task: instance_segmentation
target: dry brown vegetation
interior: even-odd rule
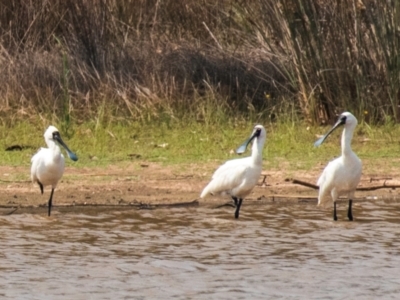
[[[371,121],[399,120],[400,74],[399,44],[400,6],[399,1],[363,0],[342,1],[288,0],[258,0],[254,1],[228,0],[211,1],[137,0],[64,0],[44,1],[0,0],[0,105],[0,115],[6,120],[16,112],[21,116],[51,115],[65,121],[83,121],[94,118],[101,112],[111,118],[123,119],[130,117],[146,121],[162,114],[170,119],[188,116],[197,120],[208,121],[210,106],[228,116],[239,111],[242,116],[262,118],[275,116],[290,110],[310,121],[321,123],[334,118],[336,113],[346,109]]]

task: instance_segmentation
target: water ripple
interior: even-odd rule
[[[31,299],[116,299],[133,298],[138,299],[174,297],[178,299],[194,298],[199,299],[252,299],[279,298],[336,299],[397,298],[400,291],[400,278],[397,273],[400,262],[400,203],[378,201],[357,203],[354,207],[355,222],[346,221],[346,205],[339,206],[339,222],[331,221],[332,212],[309,204],[289,205],[270,204],[246,206],[239,220],[233,220],[233,209],[187,208],[144,210],[111,211],[88,214],[56,214],[53,218],[37,215],[23,214],[0,217],[1,230],[0,259],[0,296],[8,298]]]

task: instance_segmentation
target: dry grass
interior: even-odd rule
[[[368,122],[399,121],[398,109],[400,90],[399,42],[397,24],[399,5],[396,1],[369,1],[259,0],[255,1],[223,0],[180,1],[108,0],[66,0],[44,1],[0,0],[0,95],[0,114],[4,122],[12,122],[14,118],[54,118],[66,124],[96,119],[106,122],[131,118],[145,122],[162,117],[173,119],[194,118],[202,122],[213,122],[210,118],[231,117],[258,119],[273,118],[288,111],[312,122],[323,123],[335,118],[335,114],[348,109]]]

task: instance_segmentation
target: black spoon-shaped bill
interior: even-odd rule
[[[314,143],[314,147],[319,147],[332,132],[340,126],[345,124],[345,117],[344,119],[340,118],[336,123],[325,135],[320,138]]]
[[[68,147],[63,141],[60,135],[57,133],[58,134],[54,134],[54,138],[61,146],[65,148],[70,159],[74,161],[77,161],[78,159],[77,155],[68,148]]]
[[[314,144],[314,147],[319,147],[324,141],[327,137],[327,135],[325,135],[323,136],[317,140]]]
[[[76,154],[70,151],[67,151],[68,155],[71,160],[76,161],[78,160],[78,158]]]
[[[246,151],[247,147],[252,141],[252,140],[260,135],[261,130],[258,129],[254,131],[249,139],[248,139],[236,149],[236,153],[238,154],[242,154]]]
[[[245,142],[236,149],[236,153],[239,154],[243,154],[246,150],[249,143],[249,140],[248,140]]]

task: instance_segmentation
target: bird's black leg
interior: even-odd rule
[[[43,184],[41,182],[37,181],[38,184],[40,188],[41,192],[42,195],[44,191],[43,190]]]
[[[48,202],[48,215],[49,217],[51,213],[52,201],[54,190],[54,188],[52,188],[50,198]]]
[[[235,207],[237,207],[238,203],[238,199],[234,196],[232,196],[232,198],[234,201]]]
[[[349,221],[353,221],[352,208],[352,201],[353,200],[349,199],[348,213],[348,217]]]
[[[237,204],[235,212],[235,217],[236,219],[239,218],[239,213],[242,203],[243,199],[240,198]]]
[[[337,213],[336,206],[336,202],[335,200],[334,205],[333,220],[336,221],[337,221]]]

